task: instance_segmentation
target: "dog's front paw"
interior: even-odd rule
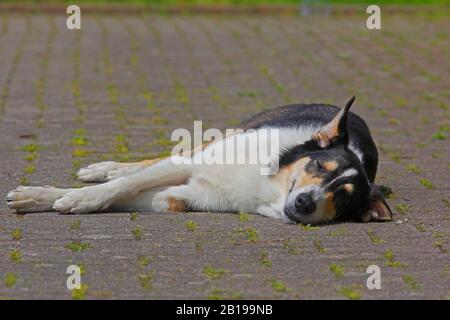
[[[95,163],[88,166],[79,170],[77,174],[79,180],[86,182],[105,182],[109,181],[107,176],[110,171],[115,170],[120,168],[121,164],[117,162],[111,161],[105,161],[103,162]]]
[[[145,167],[141,165],[136,163],[121,163],[110,161],[106,161],[88,165],[90,166],[80,169],[77,174],[78,179],[84,182],[106,182],[125,176],[133,174],[139,171]]]
[[[108,207],[112,203],[113,199],[112,194],[101,189],[98,189],[99,186],[92,186],[71,191],[62,197],[55,201],[53,208],[56,211],[62,213],[73,213],[77,214],[82,213],[87,213],[100,211]]]
[[[8,207],[14,210],[19,213],[39,212],[52,211],[53,209],[52,207],[55,201],[65,193],[64,189],[60,189],[48,186],[40,187],[20,186],[13,190],[8,193],[6,198]]]
[[[144,167],[140,165],[136,164],[132,164],[128,165],[123,165],[116,169],[114,169],[108,172],[105,178],[109,181],[122,177],[130,175],[135,173],[143,169]]]

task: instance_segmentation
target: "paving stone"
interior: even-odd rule
[[[449,160],[450,93],[448,76],[450,47],[448,15],[384,14],[382,31],[367,31],[364,15],[313,16],[309,17],[228,15],[84,15],[82,31],[66,31],[64,16],[39,14],[0,14],[0,135],[0,198],[21,183],[36,185],[50,184],[64,187],[81,186],[72,176],[79,167],[96,161],[110,159],[129,161],[158,155],[168,149],[163,143],[177,127],[192,130],[193,120],[202,120],[205,127],[227,128],[263,109],[296,102],[325,102],[341,105],[353,94],[358,95],[353,111],[365,118],[380,149],[379,183],[390,186],[394,192],[389,202],[395,213],[394,222],[380,224],[338,223],[307,229],[252,215],[248,221],[240,221],[237,215],[206,213],[167,214],[140,213],[134,221],[129,213],[109,213],[82,215],[43,213],[21,216],[13,214],[0,201],[0,298],[34,298],[71,299],[71,293],[66,287],[66,268],[72,264],[83,264],[85,271],[81,281],[87,285],[86,299],[204,299],[218,295],[223,298],[346,299],[343,288],[360,294],[362,299],[446,299],[450,294],[449,237],[450,233]],[[367,267],[373,264],[381,266],[382,290],[366,289]],[[66,247],[73,242],[89,244],[85,250],[73,252]],[[15,285],[7,287],[3,277],[12,272],[18,278]],[[73,136],[81,133],[86,139],[86,145],[73,145]],[[210,265],[218,274],[217,279],[210,279],[204,269]],[[192,220],[199,226],[192,232],[185,225]],[[147,275],[152,285],[144,289],[141,281]],[[126,142],[126,149],[117,149],[117,138]],[[329,266],[338,266],[343,275],[331,272]],[[245,229],[257,234],[254,238],[246,238]],[[141,240],[136,240],[133,231],[141,229]],[[277,289],[273,281],[281,281],[286,288]],[[15,250],[22,255],[16,262],[11,254]],[[21,237],[12,238],[14,230],[21,230]],[[436,132],[442,132],[446,139],[436,139]]]

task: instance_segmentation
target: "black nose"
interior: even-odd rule
[[[310,214],[314,212],[316,208],[316,204],[310,195],[306,194],[302,194],[298,195],[295,201],[295,203],[296,211],[302,214]]]

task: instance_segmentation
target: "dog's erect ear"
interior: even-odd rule
[[[383,222],[392,221],[392,212],[385,200],[381,187],[375,185],[371,185],[370,203],[368,207],[361,217],[361,221],[366,222]]]
[[[353,96],[347,103],[345,107],[340,110],[337,114],[331,121],[316,132],[313,136],[313,140],[315,140],[321,148],[325,148],[333,144],[339,143],[344,144],[348,144],[348,130],[347,126],[348,112],[354,101],[355,97]]]

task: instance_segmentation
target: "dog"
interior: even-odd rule
[[[267,128],[279,130],[279,149],[273,157],[278,163],[278,171],[272,175],[261,175],[259,165],[205,164],[196,165],[173,161],[198,157],[223,147],[229,137],[209,143],[199,150],[194,149],[191,153],[132,163],[102,162],[93,164],[79,170],[78,177],[83,182],[105,182],[100,184],[78,188],[63,189],[47,186],[42,187],[20,186],[7,194],[7,205],[18,213],[56,211],[62,213],[89,213],[110,210],[132,212],[176,212],[199,211],[222,212],[248,212],[282,220],[287,223],[318,224],[341,220],[350,220],[363,222],[392,220],[392,213],[384,198],[381,187],[374,184],[378,163],[378,152],[364,119],[349,111],[355,99],[354,96],[342,109],[332,105],[318,104],[299,104],[285,106],[262,112],[242,123],[238,128],[242,129],[240,135],[247,135],[249,130],[256,132]]]

